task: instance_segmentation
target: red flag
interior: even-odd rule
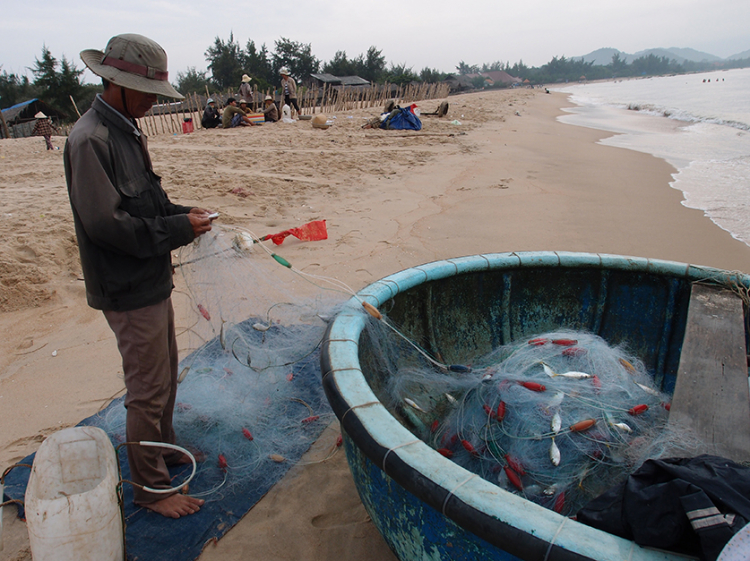
[[[264,236],[261,241],[270,240],[276,245],[281,245],[287,236],[292,235],[302,241],[317,241],[327,239],[326,220],[320,220],[305,224],[299,227],[293,228],[274,234]]]

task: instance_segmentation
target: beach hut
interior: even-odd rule
[[[66,114],[53,108],[43,101],[37,98],[22,102],[2,110],[2,117],[7,126],[7,132],[4,127],[0,127],[0,138],[22,138],[31,136],[34,125],[36,120],[34,116],[40,111],[52,119],[53,123],[58,124],[64,119],[68,117]]]
[[[481,73],[490,83],[489,85],[496,87],[509,87],[516,83],[520,82],[520,78],[516,78],[504,71],[490,71]]]

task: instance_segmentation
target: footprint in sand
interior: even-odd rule
[[[350,508],[343,512],[339,511],[332,513],[326,513],[314,516],[311,520],[311,526],[322,529],[328,529],[341,528],[368,523],[370,520],[368,515],[364,511],[364,507],[359,505],[354,507]]]
[[[16,248],[16,253],[18,261],[25,263],[35,263],[38,257],[35,251],[30,247],[26,245],[23,245]]]

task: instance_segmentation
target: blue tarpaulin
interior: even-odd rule
[[[292,405],[306,411],[298,402],[304,402],[320,416],[313,422],[306,422],[302,431],[293,429],[293,423],[286,424],[295,432],[287,437],[294,444],[292,448],[286,448],[285,461],[279,462],[266,455],[259,455],[251,473],[240,482],[221,490],[221,494],[213,495],[196,514],[176,519],[169,519],[132,503],[132,486],[123,484],[125,511],[127,560],[191,561],[197,558],[205,545],[221,537],[240,520],[301,457],[333,418],[320,383],[317,351],[294,368]],[[84,420],[80,425],[98,426],[107,431],[115,447],[123,435],[113,433],[109,419],[123,408],[124,398],[119,398],[99,413]],[[28,468],[17,467],[5,479],[4,499],[23,499],[30,472]],[[217,469],[215,458],[207,458],[204,470],[200,463],[197,475],[190,484],[190,494],[199,494],[202,490],[214,488]],[[262,440],[267,432],[275,431],[274,437],[285,439],[284,429],[277,426],[255,428],[255,440]],[[191,465],[173,467],[170,471],[174,482],[181,482],[190,474]],[[121,479],[129,481],[130,475],[126,455],[122,447],[120,454]],[[34,458],[33,454],[18,463],[32,464]],[[185,408],[191,404],[181,398],[178,390],[178,399]],[[175,422],[179,443],[179,419],[176,413]],[[279,399],[269,392],[266,402]],[[23,518],[23,509],[19,507],[19,516]],[[209,344],[219,345],[215,340]],[[287,407],[287,414],[293,414]],[[219,364],[216,370],[222,370]]]
[[[399,107],[392,111],[390,115],[381,123],[380,128],[388,130],[413,130],[417,131],[421,130],[422,126],[420,119],[411,111],[407,108],[401,108]]]

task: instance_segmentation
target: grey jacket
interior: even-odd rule
[[[121,311],[136,309],[158,303],[171,295],[172,287],[171,251],[192,241],[195,236],[187,214],[191,208],[171,203],[161,186],[161,179],[153,171],[147,149],[145,136],[141,135],[143,146],[139,140],[139,133],[131,123],[97,96],[92,106],[75,125],[66,143],[64,155],[65,172],[76,231],[89,306],[95,309]]]

